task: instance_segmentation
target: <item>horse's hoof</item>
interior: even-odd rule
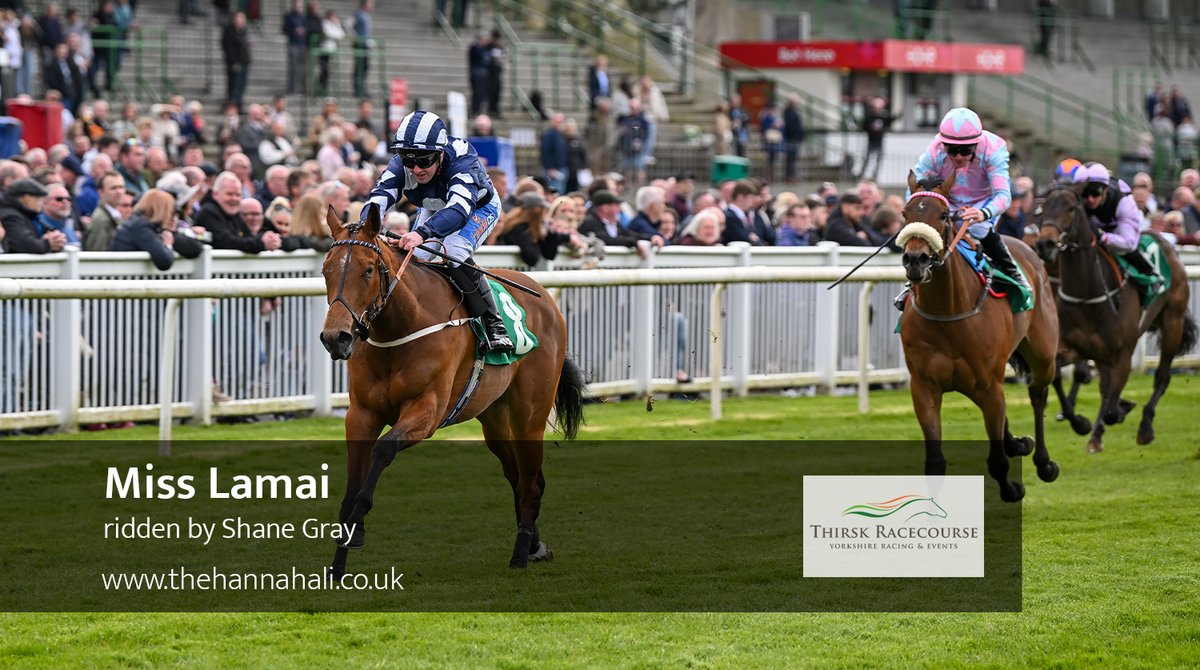
[[[1035,444],[1033,438],[1029,436],[1012,439],[1007,446],[1011,445],[1011,453],[1006,454],[1011,457],[1018,457],[1030,455],[1034,449]]]
[[[1049,461],[1043,466],[1038,466],[1037,471],[1038,477],[1043,481],[1048,483],[1056,480],[1059,475],[1060,471],[1058,464],[1053,461]]]
[[[1126,415],[1136,407],[1137,403],[1133,401],[1123,398],[1118,399],[1119,410],[1123,418]]]
[[[330,580],[336,582],[340,582],[345,573],[344,567],[332,566],[326,569],[326,573]]]
[[[1070,420],[1072,429],[1079,435],[1086,435],[1092,431],[1093,426],[1089,420],[1079,415],[1074,415]]]
[[[1087,453],[1092,454],[1100,453],[1104,450],[1102,442],[1096,441],[1089,441],[1087,445]]]
[[[553,560],[554,556],[553,552],[544,542],[539,542],[537,550],[529,555],[529,561],[534,562],[548,562]]]
[[[1136,443],[1139,445],[1146,445],[1152,443],[1156,435],[1152,426],[1146,426],[1139,429],[1136,439]]]
[[[349,549],[358,549],[363,547],[365,543],[365,529],[360,524],[354,528],[348,541],[343,538],[336,540],[337,546]]]
[[[510,569],[526,569],[528,562],[528,558],[526,557],[519,558],[515,556],[510,560]]]
[[[1024,497],[1025,491],[1023,484],[1020,482],[1014,481],[1010,481],[1009,486],[1011,490],[1011,494],[1005,496],[1005,489],[1001,488],[1001,497],[1004,502],[1019,502]]]

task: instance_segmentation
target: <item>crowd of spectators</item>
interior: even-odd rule
[[[1153,90],[1148,93],[1145,100],[1145,114],[1151,126],[1152,145],[1144,147],[1143,151],[1169,171],[1195,168],[1199,157],[1197,144],[1200,133],[1195,124],[1189,101],[1176,84],[1166,91],[1161,84],[1156,84]]]

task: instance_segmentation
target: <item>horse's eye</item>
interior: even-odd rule
[[[370,277],[373,273],[374,267],[372,266],[368,266],[365,271],[365,275],[366,277]]]

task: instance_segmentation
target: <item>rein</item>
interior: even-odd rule
[[[910,302],[918,315],[927,320],[937,322],[951,322],[966,319],[981,313],[988,294],[988,287],[985,283],[981,288],[977,301],[973,309],[961,313],[950,315],[939,315],[931,314],[921,309],[917,303],[917,297],[914,293]],[[968,230],[968,226],[961,225],[949,246],[943,249],[941,255],[931,262],[933,269],[938,269],[948,262],[950,254],[957,253],[958,245]],[[941,194],[933,191],[918,191],[910,194],[909,201],[917,197],[931,197],[940,200],[951,211],[951,207],[947,198]],[[947,226],[954,221],[961,221],[960,217],[956,216],[950,211],[943,216]],[[945,230],[943,225],[943,236]]]
[[[344,287],[348,276],[351,253],[346,254],[336,297],[329,305],[340,303],[346,308],[354,322],[354,334],[364,340],[368,340],[370,323],[383,311],[387,301],[398,283],[404,266],[388,284],[389,271],[383,260],[383,252],[379,246],[371,242],[353,239],[335,240],[330,249],[342,246],[361,246],[373,251],[377,254],[376,264],[381,274],[379,294],[360,315],[355,314],[354,310],[345,300],[343,296]]]

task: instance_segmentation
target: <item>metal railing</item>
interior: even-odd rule
[[[162,101],[176,92],[177,88],[169,76],[170,58],[170,48],[169,31],[163,28],[131,28],[128,35],[116,26],[95,26],[92,31],[92,42],[94,54],[104,50],[108,51],[105,72],[106,82],[119,98],[140,102]],[[159,75],[156,82],[146,72],[147,51],[157,64]],[[127,71],[121,66],[131,57],[133,61],[132,86],[126,81]]]
[[[376,65],[367,72],[373,70],[378,81],[378,91],[389,91],[389,84],[386,63],[386,50],[384,41],[377,38],[372,38],[368,47],[357,43],[357,38],[349,36],[346,39],[352,46],[339,45],[331,49],[321,48],[322,37],[313,36],[310,40],[307,74],[310,97],[343,97],[351,95],[354,91],[354,80],[357,59],[366,58]],[[320,79],[322,58],[327,58],[328,84],[322,89]],[[371,75],[364,75],[363,87],[366,87],[366,77]],[[344,72],[348,72],[350,76],[340,76]],[[305,96],[305,104],[309,97]]]
[[[1200,50],[1197,43],[1195,17],[1178,15],[1167,19],[1149,19],[1148,24],[1150,58],[1152,65],[1169,71],[1173,68],[1189,68],[1200,67]]]

